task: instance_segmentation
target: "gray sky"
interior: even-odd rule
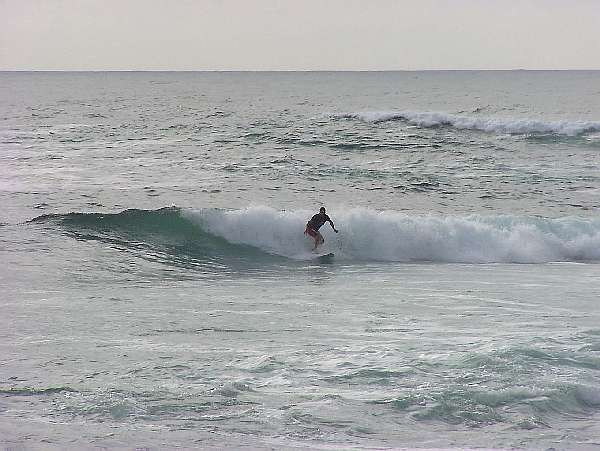
[[[380,70],[459,69],[600,69],[600,0],[0,0],[0,70]]]

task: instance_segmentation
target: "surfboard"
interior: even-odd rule
[[[330,261],[333,259],[334,255],[334,253],[328,253],[324,254],[318,254],[313,258],[321,262],[326,261]]]

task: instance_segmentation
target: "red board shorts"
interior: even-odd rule
[[[306,227],[304,234],[307,235],[309,235],[314,238],[318,238],[317,237],[319,234],[319,232],[309,227]]]

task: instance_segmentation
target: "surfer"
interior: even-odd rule
[[[315,214],[308,222],[305,229],[304,234],[311,236],[315,240],[315,244],[313,250],[314,252],[319,245],[323,244],[324,239],[318,229],[326,223],[324,222],[329,222],[333,230],[337,233],[338,232],[330,218],[326,213],[326,209],[323,207],[321,207],[318,214]]]

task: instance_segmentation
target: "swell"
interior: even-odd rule
[[[54,387],[40,388],[28,387],[20,388],[16,387],[6,388],[0,388],[0,395],[25,396],[30,396],[51,395],[58,394],[66,392],[76,393],[77,391],[69,387]]]
[[[520,134],[576,136],[600,131],[600,121],[571,120],[547,121],[531,118],[516,119],[512,118],[484,117],[452,114],[443,112],[386,111],[372,111],[370,112],[360,112],[336,114],[330,116],[335,119],[357,119],[365,122],[376,123],[397,120],[401,120],[413,125],[426,128],[441,126],[447,126],[459,129],[477,130],[491,133],[506,134]]]
[[[338,261],[352,261],[493,263],[600,262],[600,218],[584,217],[545,218],[530,216],[512,216],[508,215],[480,216],[411,215],[395,211],[379,211],[363,208],[330,210],[330,215],[341,233],[334,234],[327,224],[321,229],[326,241],[322,252],[334,252]],[[161,252],[186,262],[209,260],[226,264],[244,261],[260,264],[289,260],[307,260],[315,258],[310,252],[311,242],[303,233],[306,222],[314,212],[306,210],[279,211],[269,207],[256,206],[237,210],[164,208],[156,210],[126,210],[119,213],[73,213],[39,216],[29,223],[57,228],[76,239],[102,241],[114,247],[144,252],[151,256]]]

